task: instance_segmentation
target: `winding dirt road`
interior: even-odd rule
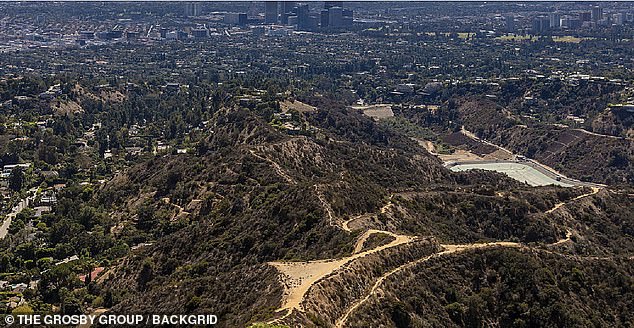
[[[550,209],[545,212],[547,214],[551,213],[557,210],[568,203],[574,201],[587,197],[597,194],[600,190],[600,188],[596,187],[592,187],[592,191],[588,193],[580,195],[568,201],[564,202],[557,203],[554,207]]]
[[[474,244],[454,245],[442,245],[443,251],[436,253],[408,263],[398,267],[386,273],[382,276],[378,278],[370,290],[370,292],[363,298],[359,300],[349,307],[343,316],[335,323],[335,327],[339,328],[343,327],[351,314],[359,307],[369,300],[377,291],[385,280],[391,276],[405,269],[410,268],[420,263],[425,262],[433,258],[464,251],[481,248],[498,246],[519,248],[524,246],[520,243],[508,242],[493,242],[491,243]]]
[[[352,231],[349,225],[352,222],[365,216],[371,216],[375,214],[361,214],[363,215],[358,215],[347,220],[342,222],[341,227],[343,230],[348,232],[352,232]],[[394,206],[393,200],[394,194],[390,195],[388,203],[380,209],[380,213],[384,214]],[[376,231],[380,231],[378,230],[373,230]],[[323,205],[326,206],[327,204]],[[321,202],[324,203],[324,201]]]
[[[309,289],[325,277],[334,273],[345,265],[359,258],[397,246],[409,243],[417,239],[415,236],[401,235],[382,230],[369,229],[362,234],[356,242],[353,255],[339,259],[333,259],[304,262],[268,262],[280,272],[280,278],[285,290],[281,307],[275,312],[287,311],[285,315],[268,322],[272,323],[283,320],[295,311],[303,311],[302,303]],[[427,256],[400,266],[384,274],[376,280],[368,293],[348,307],[343,316],[336,321],[335,326],[339,328],[343,327],[352,313],[376,294],[385,280],[397,273],[433,258],[476,249],[496,247],[503,247],[537,249],[517,242],[497,241],[499,242],[464,244],[441,244],[442,251]],[[343,222],[339,225],[337,219],[319,187],[314,185],[319,199],[328,215],[330,225],[335,226],[345,231],[351,232],[349,223],[364,215],[358,216]],[[396,238],[391,242],[366,251],[361,251],[366,240],[372,235],[378,233],[386,234]],[[566,202],[559,203],[544,213],[552,213],[566,204],[598,193],[600,188],[593,187],[591,192],[576,197]],[[573,233],[569,230],[564,238],[547,246],[558,245],[570,241]],[[389,202],[379,210],[384,214],[393,207],[392,195]]]
[[[296,309],[302,311],[301,303],[309,289],[317,282],[326,276],[334,272],[346,264],[358,258],[400,245],[412,242],[416,237],[402,235],[398,235],[388,232],[381,231],[379,232],[390,234],[396,238],[388,244],[383,245],[367,251],[357,253],[341,259],[323,260],[304,262],[269,262],[269,264],[275,267],[282,274],[282,281],[285,288],[285,294],[282,301],[282,307],[275,312]]]
[[[329,225],[343,230],[346,231],[350,232],[350,230],[344,222],[343,226],[336,223],[337,220],[330,205],[326,200],[322,190],[320,190],[319,185],[315,184],[314,186],[316,193],[317,196],[323,208],[326,212],[328,216],[329,221]]]
[[[400,236],[394,233],[381,230],[370,229],[360,236],[355,245],[355,247],[353,253],[354,254],[360,253],[363,248],[364,245],[367,240],[371,235],[380,233],[384,234],[397,238]]]
[[[518,248],[531,248],[520,243],[512,242],[493,242],[489,243],[465,244],[460,245],[442,244],[443,251],[429,255],[429,256],[407,263],[388,272],[375,281],[375,283],[368,294],[363,298],[354,303],[336,323],[334,327],[342,328],[351,314],[360,306],[369,300],[377,291],[385,280],[398,272],[437,257],[470,250],[496,246]],[[571,202],[596,194],[600,191],[601,188],[593,187],[591,192],[578,196],[566,202],[562,202],[557,204],[552,208],[544,213],[551,213]],[[573,233],[569,230],[564,238],[546,246],[556,246],[570,241]]]
[[[385,280],[391,276],[405,269],[407,269],[429,260],[433,258],[476,249],[495,247],[520,248],[535,249],[523,244],[515,242],[508,242],[500,241],[498,242],[463,244],[440,244],[443,250],[439,252],[405,264],[394,269],[386,273],[382,276],[378,278],[366,296],[354,303],[336,323],[334,327],[342,328],[351,314],[359,307],[369,300],[377,291]],[[546,246],[552,246],[561,244],[571,240],[572,232],[568,231],[565,238],[548,245]]]
[[[267,162],[272,165],[277,174],[285,180],[290,184],[297,184],[297,182],[287,173],[282,168],[278,163],[274,161],[263,156],[257,154],[254,150],[250,149],[249,152],[255,157],[262,160]]]

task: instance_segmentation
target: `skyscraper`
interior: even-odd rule
[[[309,27],[310,23],[309,20],[309,9],[308,4],[302,4],[297,7],[297,8],[296,12],[298,21],[297,22],[298,28],[301,30],[305,30]]]
[[[325,28],[329,26],[329,10],[323,9],[325,10],[321,10],[320,15],[320,26],[323,28]]]
[[[324,4],[324,9],[329,9],[333,7],[338,7],[343,8],[343,1],[325,1]]]
[[[288,24],[288,17],[292,15],[295,7],[295,2],[293,1],[282,1],[281,7],[280,20],[281,24]]]
[[[550,21],[549,17],[545,16],[538,16],[533,19],[532,30],[532,32],[536,34],[548,31],[550,28]]]
[[[242,26],[247,24],[248,20],[247,13],[225,13],[223,21],[227,24],[238,25]]]
[[[275,24],[278,20],[278,3],[274,1],[267,1],[265,4],[265,23],[268,24]]]
[[[558,13],[551,13],[549,14],[550,26],[552,28],[559,28],[561,25],[561,15]]]
[[[347,27],[353,25],[353,10],[349,9],[342,9],[342,24]]]
[[[343,26],[343,9],[340,7],[332,7],[328,9],[329,13],[329,27],[339,27]]]
[[[289,14],[293,13],[293,11],[296,5],[294,1],[283,1],[282,4],[282,9],[283,13]]]
[[[515,30],[515,16],[511,14],[509,14],[505,16],[505,23],[506,31],[509,32],[514,32]]]
[[[602,8],[598,6],[594,6],[592,9],[591,14],[591,18],[593,22],[598,22],[598,21],[603,19],[603,12]]]
[[[193,2],[189,3],[185,3],[184,8],[184,16],[191,17],[199,16],[201,14],[200,5],[200,4],[196,2]]]

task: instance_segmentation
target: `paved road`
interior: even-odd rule
[[[17,205],[13,207],[11,211],[6,217],[4,221],[0,227],[0,239],[3,239],[8,234],[8,230],[10,226],[13,219],[20,212],[25,208],[28,206],[28,199],[22,199]]]
[[[7,214],[5,218],[0,227],[0,239],[4,239],[8,233],[9,228],[13,219],[14,219],[16,215],[29,206],[32,201],[34,200],[37,189],[33,188],[28,191],[29,196],[23,199],[11,209],[11,212]]]

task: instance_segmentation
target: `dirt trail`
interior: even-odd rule
[[[362,216],[356,216],[352,218],[347,220],[342,223],[342,228],[344,231],[351,232],[351,228],[349,227],[349,223],[361,217]]]
[[[279,164],[274,161],[262,156],[257,154],[254,150],[253,151],[252,149],[248,151],[255,157],[262,160],[267,162],[272,165],[275,170],[277,174],[287,181],[288,183],[293,184],[297,184],[297,182],[287,173],[283,170]]]
[[[318,198],[321,203],[323,208],[326,212],[328,216],[329,221],[329,225],[335,227],[342,229],[349,232],[351,231],[347,226],[346,222],[342,225],[337,224],[337,220],[330,205],[326,200],[322,190],[320,190],[319,185],[315,184],[314,187]]]
[[[496,246],[518,248],[531,248],[518,242],[492,242],[490,243],[466,244],[459,245],[442,244],[443,251],[429,255],[429,256],[407,263],[388,272],[376,280],[369,293],[363,298],[354,303],[336,323],[334,327],[342,328],[351,314],[374,295],[386,279],[398,272],[429,260],[435,257],[461,252],[469,250]],[[556,246],[571,241],[573,233],[570,229],[566,234],[566,237],[546,246]],[[599,192],[601,188],[593,187],[591,192],[576,197],[568,201],[569,202],[593,195]],[[568,203],[566,202],[558,204],[546,213],[550,213]],[[553,253],[549,251],[547,253]]]
[[[390,195],[388,204],[387,204],[380,209],[380,213],[384,214],[390,209],[394,206],[393,200],[394,194],[393,194],[391,195]]]
[[[619,140],[634,140],[633,138],[617,136],[602,134],[590,131],[583,129],[573,129],[571,130],[577,131],[590,135],[594,136],[601,137],[609,138]]]
[[[589,193],[583,194],[572,199],[568,201],[564,202],[557,203],[554,207],[545,212],[547,214],[551,213],[557,210],[568,203],[569,202],[581,199],[590,196],[597,194],[600,190],[600,188],[596,187],[592,187],[592,191]]]
[[[360,236],[356,244],[354,253],[358,252],[362,249],[364,241],[372,234],[382,232],[380,233],[385,233],[393,236],[397,236],[390,232],[383,231],[379,230],[370,229]],[[342,222],[341,227],[344,231],[350,232],[352,231],[349,225],[352,222],[365,216],[370,216],[374,214],[363,214],[354,217]],[[392,201],[394,195],[392,194],[389,199],[389,202],[379,210],[383,215],[395,205]]]
[[[571,241],[571,238],[573,234],[572,231],[568,230],[564,239],[559,240],[556,242],[549,245],[550,246],[556,246],[562,244],[566,242]]]
[[[354,303],[336,323],[335,327],[339,328],[343,327],[351,314],[360,306],[370,299],[377,291],[385,280],[391,276],[403,270],[414,266],[420,263],[425,262],[433,258],[468,250],[481,248],[498,246],[519,248],[520,247],[524,247],[521,243],[507,242],[494,242],[490,243],[475,244],[453,245],[440,245],[443,247],[443,251],[436,253],[408,263],[398,267],[386,273],[376,280],[369,293],[363,298]]]
[[[387,231],[370,229],[360,236],[355,245],[353,255],[340,259],[334,259],[305,262],[268,262],[280,272],[280,278],[285,290],[281,307],[275,312],[287,311],[285,315],[268,323],[278,322],[286,318],[296,310],[303,311],[302,302],[309,289],[325,277],[335,272],[346,264],[361,257],[416,240],[415,236],[400,235]],[[336,323],[335,327],[343,327],[351,313],[373,296],[385,280],[396,273],[426,261],[432,258],[480,248],[497,247],[530,248],[520,243],[499,241],[487,243],[461,244],[456,245],[446,244],[441,245],[443,250],[420,259],[407,263],[392,270],[377,279],[367,295],[350,306],[345,313]],[[350,232],[349,223],[363,215],[352,218],[343,222],[339,226],[335,216],[318,185],[314,185],[319,199],[328,215],[331,226],[336,226],[342,230]],[[392,242],[361,253],[364,243],[370,236],[377,233],[383,233],[396,238]],[[568,230],[565,238],[546,246],[558,245],[570,241],[573,233]],[[576,200],[593,195],[599,192],[600,188],[593,187],[592,192],[578,196],[568,202]],[[389,202],[379,210],[384,214],[393,207],[392,195]],[[550,213],[565,205],[567,202],[557,204],[545,213]]]
[[[355,221],[360,219],[365,218],[367,219],[372,217],[375,214],[371,213],[365,213],[367,214],[363,214],[355,216],[341,223],[341,227],[344,231],[351,232],[353,228],[350,227],[350,224]],[[358,229],[354,229],[357,230],[361,230],[360,228]]]
[[[355,245],[355,247],[353,253],[354,254],[360,253],[363,248],[363,246],[366,241],[371,235],[379,233],[385,234],[396,238],[400,236],[394,233],[380,230],[370,229],[360,236]]]
[[[346,264],[356,259],[390,248],[415,241],[417,237],[396,234],[388,231],[370,229],[363,234],[356,242],[353,255],[340,259],[321,260],[305,262],[268,262],[280,272],[281,280],[285,290],[282,301],[282,305],[276,312],[286,311],[285,315],[277,319],[268,322],[270,323],[279,322],[292,314],[294,310],[303,311],[302,302],[309,289],[323,278],[331,274]],[[326,200],[322,190],[320,190],[319,185],[315,185],[316,194],[328,216],[329,224],[348,232],[352,232],[348,225],[352,221],[365,215],[360,215],[345,221],[341,225],[337,224],[338,219],[336,218],[330,205]],[[395,238],[392,242],[361,252],[363,245],[369,236],[376,233],[382,233],[387,234]],[[393,194],[389,202],[379,210],[381,213],[385,213],[394,205],[392,201]]]
[[[473,140],[484,143],[484,144],[492,146],[506,153],[511,156],[515,153],[503,147],[484,140],[476,136],[473,132],[466,130],[464,126],[462,126],[460,132],[464,135],[472,139]]]
[[[337,270],[346,264],[358,258],[400,245],[412,242],[417,237],[398,235],[383,231],[379,231],[393,235],[396,239],[388,244],[377,247],[371,250],[357,253],[351,256],[340,259],[311,261],[309,262],[269,262],[269,264],[275,267],[281,273],[283,284],[285,288],[285,294],[282,301],[282,306],[276,312],[288,309],[291,311],[295,309],[302,311],[301,303],[305,295],[312,286],[321,279]]]

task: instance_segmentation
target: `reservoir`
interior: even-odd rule
[[[512,162],[490,163],[478,163],[458,164],[449,168],[453,171],[464,171],[476,169],[495,171],[505,174],[512,178],[521,182],[525,182],[530,185],[533,186],[558,185],[564,187],[571,187],[574,185],[556,180],[556,178],[546,174],[529,165],[525,164]]]

